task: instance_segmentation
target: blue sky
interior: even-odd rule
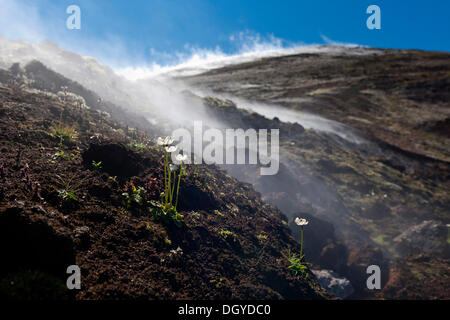
[[[0,15],[0,33],[9,38],[26,38],[32,41],[48,39],[68,49],[116,63],[128,64],[135,60],[139,63],[153,61],[160,63],[170,60],[175,52],[182,53],[194,48],[215,50],[218,46],[225,53],[235,53],[244,42],[259,37],[261,41],[270,41],[276,38],[286,46],[294,44],[323,44],[332,41],[388,48],[409,48],[429,50],[450,51],[449,33],[450,29],[450,0],[339,0],[293,0],[278,1],[260,0],[141,0],[133,1],[101,0],[93,1],[81,0],[59,1],[37,0],[0,0],[2,11]],[[366,9],[371,3],[381,7],[382,30],[369,30],[366,26]],[[67,30],[65,26],[67,15],[65,11],[70,4],[77,4],[81,9],[81,30]]]

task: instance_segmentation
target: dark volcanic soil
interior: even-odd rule
[[[149,141],[152,128],[147,124],[147,132],[131,128],[129,124],[142,125],[142,121],[113,106],[104,107],[113,117],[98,112],[93,93],[34,62],[27,72],[17,68],[11,71],[0,70],[0,161],[1,168],[0,203],[0,251],[2,255],[0,270],[0,296],[4,298],[31,299],[320,299],[328,297],[311,273],[307,279],[292,274],[282,253],[286,250],[299,251],[299,245],[292,237],[284,217],[278,209],[262,202],[259,194],[250,185],[241,183],[214,166],[189,166],[181,184],[180,212],[185,218],[181,226],[152,221],[149,205],[132,202],[127,206],[122,195],[126,183],[133,182],[136,187],[144,187],[146,200],[158,199],[161,192],[162,170],[162,152]],[[82,289],[74,292],[66,289],[66,268],[73,263],[81,267]],[[67,85],[69,92],[77,92],[92,103],[89,110],[55,95],[62,85]],[[61,141],[53,129],[59,124],[71,126],[73,130]],[[64,201],[60,190],[71,191],[75,199]],[[124,124],[115,121],[114,112],[118,113]],[[94,168],[92,161],[101,162],[101,169]]]

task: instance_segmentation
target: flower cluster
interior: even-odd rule
[[[151,201],[153,207],[152,211],[154,219],[168,223],[174,223],[178,226],[181,227],[183,220],[183,216],[179,214],[176,208],[177,207],[180,187],[181,178],[183,174],[183,164],[186,160],[188,156],[179,154],[175,157],[179,165],[169,162],[169,156],[178,149],[177,147],[172,145],[175,140],[171,137],[164,137],[166,138],[159,137],[157,140],[157,144],[163,147],[164,155],[164,191],[161,195],[161,202],[159,203]],[[149,182],[153,185],[157,183],[153,180]]]
[[[187,160],[187,155],[178,154],[176,157],[177,162],[179,162],[179,166],[173,163],[169,163],[169,155],[177,150],[177,147],[172,145],[175,140],[171,137],[158,137],[157,144],[164,148],[164,180],[165,184],[164,197],[164,208],[173,207],[176,209],[178,202],[179,192],[179,188],[183,171],[183,163]],[[178,170],[178,182],[177,179],[177,172]],[[176,195],[175,192],[175,185],[176,187]],[[174,195],[175,197],[175,204],[174,201]]]

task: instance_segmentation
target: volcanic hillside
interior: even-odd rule
[[[28,299],[321,299],[328,297],[308,268],[305,275],[295,274],[288,268],[287,252],[299,253],[300,247],[290,234],[286,219],[278,209],[262,202],[259,194],[248,184],[241,183],[214,166],[198,165],[187,166],[181,183],[178,210],[183,219],[154,219],[164,183],[163,154],[160,147],[155,146],[155,127],[118,106],[102,100],[93,92],[34,61],[22,68],[17,63],[7,70],[0,70],[0,164],[1,168],[0,195],[0,249],[2,253],[0,292],[2,298]],[[74,263],[81,268],[81,290],[69,291],[66,286],[66,268]]]
[[[308,215],[321,219],[305,231],[305,237],[316,240],[306,242],[308,256],[323,268],[331,269],[350,279],[356,290],[355,296],[375,295],[387,298],[447,298],[450,291],[449,243],[450,203],[450,54],[446,53],[405,50],[387,50],[356,48],[330,48],[328,53],[309,53],[263,59],[213,70],[199,75],[177,79],[199,95],[214,96],[231,100],[226,104],[215,102],[216,106],[228,107],[233,112],[221,112],[234,125],[242,124],[243,128],[255,127],[266,128],[280,127],[281,163],[279,175],[262,177],[249,167],[229,167],[229,172],[239,179],[253,184],[262,194],[264,200],[279,207],[291,220],[296,216]],[[381,267],[384,290],[380,293],[368,292],[365,288],[365,267],[374,263]],[[316,238],[314,234],[323,234],[322,238]]]

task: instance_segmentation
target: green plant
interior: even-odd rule
[[[214,214],[218,215],[223,217],[225,215],[218,210],[214,210],[214,212],[213,210]]]
[[[226,280],[225,278],[221,277],[220,276],[219,280],[215,280],[215,279],[209,281],[210,283],[215,285],[216,288],[220,288],[225,284]]]
[[[59,190],[58,193],[58,195],[62,202],[62,205],[65,207],[70,206],[78,202],[78,199],[74,193],[66,190]]]
[[[138,204],[136,205],[143,206],[146,202],[146,192],[144,188],[139,186],[137,189],[132,181],[129,182],[127,182],[125,186],[123,191],[122,196],[124,199],[124,203],[127,208],[128,208],[132,205]]]
[[[234,243],[240,243],[238,236],[233,232],[228,230],[223,230],[223,229],[218,232],[220,236],[226,240],[230,240]]]
[[[177,227],[181,227],[183,222],[183,215],[180,214],[173,206],[169,205],[164,206],[160,202],[154,201],[150,201],[151,205],[150,211],[152,215],[152,219],[155,221],[160,221],[166,224],[174,223]]]
[[[304,226],[308,224],[308,221],[305,219],[296,217],[295,222],[301,229],[301,240],[300,255],[296,255],[291,253],[289,249],[284,255],[290,264],[288,268],[297,276],[300,272],[301,273],[303,277],[307,277],[308,275],[306,271],[307,269],[306,263],[304,262],[303,245],[303,237],[304,229],[303,231]]]
[[[283,254],[286,259],[287,259],[289,263],[289,267],[288,268],[294,275],[298,275],[299,273],[303,274],[301,275],[306,278],[308,275],[306,271],[307,267],[303,260],[304,256],[292,254],[290,250],[287,251],[287,252]]]
[[[92,163],[93,168],[96,170],[100,170],[102,168],[101,163],[102,165],[102,161],[97,162],[93,160]]]
[[[263,242],[267,240],[268,240],[268,236],[264,234],[260,234],[256,237],[262,242]]]
[[[56,183],[61,188],[58,191],[58,195],[61,200],[62,206],[66,207],[70,207],[74,205],[80,201],[76,195],[76,194],[81,188],[81,186],[84,181],[84,179],[75,183],[74,182],[75,174],[71,177],[56,175]]]
[[[50,129],[54,135],[55,134],[60,139],[59,146],[61,148],[64,142],[64,141],[73,143],[76,139],[77,137],[77,133],[74,127],[60,123],[59,124],[51,127]]]
[[[60,151],[55,153],[52,157],[53,160],[57,160],[59,159],[63,160],[67,160],[70,158],[66,155],[65,155],[63,150]]]

